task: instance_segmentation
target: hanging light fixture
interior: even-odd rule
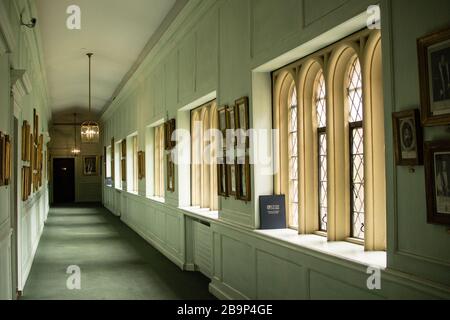
[[[80,154],[81,152],[81,151],[77,146],[77,141],[76,136],[77,138],[76,129],[76,113],[74,113],[74,146],[71,151],[72,155],[76,156]]]
[[[98,123],[94,121],[86,121],[82,123],[81,128],[81,139],[82,143],[97,143],[99,142],[99,138],[100,130]],[[88,53],[87,55],[89,59],[89,117],[91,114],[91,59],[93,55],[93,53]]]

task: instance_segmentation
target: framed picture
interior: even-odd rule
[[[228,192],[230,196],[232,196],[236,197],[237,193],[237,179],[236,181],[237,175],[237,171],[236,169],[237,167],[235,163],[233,164],[228,164],[227,167],[227,178]]]
[[[111,180],[114,181],[115,177],[115,143],[114,136],[111,140]]]
[[[227,175],[227,165],[222,163],[217,165],[218,183],[218,195],[224,197],[228,197]]]
[[[27,121],[24,121],[22,127],[22,146],[21,151],[22,157],[22,161],[30,161],[29,149],[30,147],[30,139],[29,141],[30,135],[30,127]]]
[[[83,172],[84,176],[98,176],[99,174],[99,168],[98,157],[96,156],[84,156],[83,159]]]
[[[122,139],[121,146],[121,159],[126,158],[127,152],[127,142],[125,138],[123,141]]]
[[[170,192],[175,192],[175,166],[172,158],[172,154],[170,151],[167,155],[167,190]]]
[[[145,178],[145,152],[143,151],[139,151],[138,154],[138,179],[141,180]]]
[[[251,183],[249,157],[245,156],[246,157],[238,158],[237,163],[236,171],[237,175],[236,174],[237,180],[237,199],[247,202],[251,201]]]
[[[11,145],[10,136],[6,134],[5,139],[5,145],[4,150],[5,148],[4,163],[4,185],[9,185],[11,177]]]
[[[393,115],[393,122],[394,142],[396,161],[397,166],[415,166],[423,164],[423,147],[422,149],[423,142],[422,129],[420,123],[420,112],[417,110],[411,110],[395,113]]]
[[[21,183],[22,189],[22,201],[26,201],[27,199],[27,181],[26,183],[27,176],[26,167],[22,167],[22,172],[21,170],[22,176],[22,185]]]
[[[174,131],[175,133],[176,127],[176,121],[175,119],[171,119],[164,124],[164,137],[165,141],[164,142],[165,146],[165,150],[172,150],[176,145],[176,141],[173,141],[172,138]]]
[[[5,144],[6,140],[4,135],[0,131],[0,186],[6,185],[5,184]]]
[[[437,224],[450,225],[450,141],[442,141],[438,142],[425,142],[425,169],[426,181],[427,203],[427,217],[428,223]]]
[[[219,130],[222,134],[222,147],[224,150],[227,146],[227,130],[229,126],[228,123],[228,106],[224,106],[218,109],[218,120]]]
[[[36,111],[36,109],[33,109],[33,122],[34,120],[33,127],[34,140],[35,139],[33,142],[36,144],[38,143],[39,129],[39,117]]]
[[[122,182],[126,182],[127,180],[127,175],[126,164],[126,160],[124,157],[121,161],[121,170]]]
[[[227,108],[227,129],[232,130],[233,132],[237,129],[236,122],[236,106],[231,106]],[[229,141],[231,147],[235,147],[237,144],[237,140],[235,136],[233,134],[233,140],[231,141]]]
[[[236,130],[239,130],[238,134],[237,144],[242,148],[249,149],[249,138],[247,135],[247,130],[249,130],[249,102],[248,97],[244,97],[239,99],[235,102],[236,106],[235,107],[235,114]]]
[[[418,48],[419,68],[420,84],[422,111],[422,122],[424,126],[433,126],[450,124],[450,33],[450,28],[445,30],[434,33],[418,39],[417,44]]]

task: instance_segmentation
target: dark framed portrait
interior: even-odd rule
[[[86,156],[84,157],[83,158],[83,174],[86,176],[95,176],[99,175],[98,166],[98,157],[96,156]]]
[[[396,164],[400,166],[415,166],[423,164],[423,155],[422,140],[423,142],[422,128],[420,124],[420,112],[416,108],[415,110],[411,110],[394,113],[392,117],[393,121],[394,143],[396,160]]]
[[[450,28],[425,36],[417,40],[418,49],[420,84],[422,111],[422,122],[424,126],[436,126],[450,124]]]
[[[235,101],[235,114],[236,130],[238,130],[237,134],[238,138],[237,139],[237,143],[239,147],[245,149],[249,148],[249,138],[247,135],[247,130],[249,130],[249,101],[248,97],[244,97],[239,99]]]
[[[427,203],[427,219],[428,223],[435,224],[450,225],[450,141],[441,141],[437,142],[425,142],[425,169],[426,181]]]

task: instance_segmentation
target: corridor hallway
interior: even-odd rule
[[[177,299],[213,299],[208,290],[208,279],[199,273],[183,272],[176,266],[104,208],[91,205],[72,205],[51,208],[22,299],[43,300],[102,300],[131,299],[136,300]],[[79,266],[81,270],[81,290],[67,290],[66,282],[70,275],[66,273],[68,267],[73,265]]]

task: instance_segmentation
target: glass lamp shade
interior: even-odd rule
[[[96,122],[90,121],[85,121],[81,126],[81,137],[82,143],[97,143],[99,142],[99,138],[100,130],[99,126]]]
[[[72,149],[71,152],[74,156],[76,156],[80,154],[81,152],[81,150],[75,147],[75,148]]]

